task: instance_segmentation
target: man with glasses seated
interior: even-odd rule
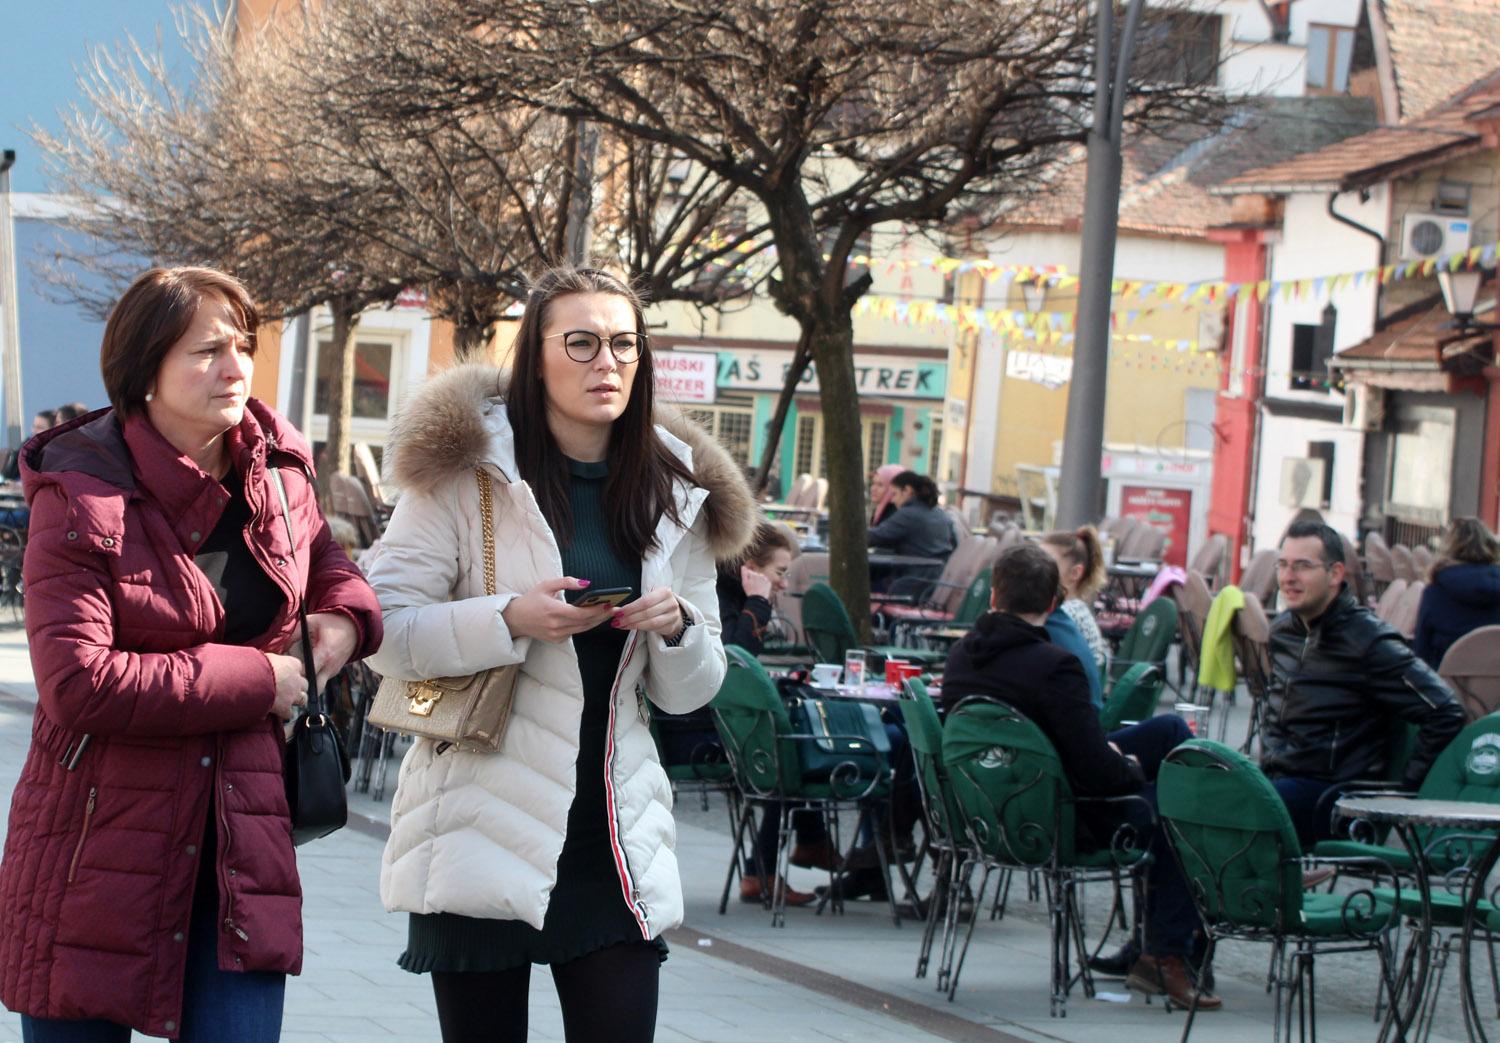
[[[1399,782],[1404,788],[1417,789],[1437,755],[1463,727],[1464,714],[1447,686],[1427,664],[1417,658],[1401,634],[1359,603],[1347,583],[1343,540],[1335,530],[1321,522],[1295,521],[1281,541],[1276,570],[1285,609],[1272,623],[1269,643],[1272,673],[1262,737],[1261,765],[1287,807],[1304,848],[1331,835],[1327,791],[1353,779],[1386,779],[1390,771],[1389,756],[1402,721],[1418,727],[1415,749]]]

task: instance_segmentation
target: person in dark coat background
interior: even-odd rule
[[[209,268],[148,270],[127,289],[106,325],[100,361],[112,405],[39,434],[22,449],[22,476],[32,516],[24,567],[27,635],[39,698],[27,761],[14,793],[0,874],[0,1000],[20,1014],[27,1043],[125,1043],[132,1030],[194,1043],[270,1043],[280,1037],[285,977],[302,964],[301,893],[282,772],[283,723],[307,697],[303,661],[297,654],[298,604],[303,603],[320,683],[380,644],[383,620],[373,591],[331,536],[316,504],[310,447],[290,423],[249,395],[257,332],[256,307],[240,282]],[[291,517],[284,517],[272,470],[284,483]]]
[[[952,521],[938,506],[938,490],[932,479],[912,471],[903,471],[891,480],[897,511],[869,530],[868,542],[871,547],[887,550],[895,554],[929,558],[946,559],[956,547],[957,540]]]
[[[1481,627],[1500,624],[1500,541],[1478,518],[1466,517],[1453,520],[1430,572],[1429,583],[1423,592],[1417,619],[1413,648],[1417,655],[1436,670],[1450,646],[1466,634]]]
[[[984,695],[1007,704],[1033,721],[1052,741],[1075,795],[1104,797],[1141,793],[1145,803],[1131,801],[1105,813],[1091,808],[1081,813],[1095,842],[1104,841],[1124,818],[1149,838],[1153,860],[1147,875],[1149,921],[1143,943],[1131,943],[1117,958],[1130,989],[1156,995],[1165,994],[1181,1006],[1192,1002],[1194,985],[1188,965],[1201,925],[1179,866],[1168,847],[1164,831],[1151,825],[1155,802],[1154,781],[1165,754],[1192,736],[1184,720],[1176,715],[1162,715],[1106,735],[1099,722],[1079,657],[1050,642],[1044,624],[1061,597],[1059,570],[1053,558],[1038,546],[1026,544],[1009,548],[998,556],[992,570],[992,611],[980,617],[972,631],[952,647],[943,678],[942,701],[950,710],[967,698]],[[1205,987],[1198,996],[1198,1010],[1218,1009],[1222,1002]]]

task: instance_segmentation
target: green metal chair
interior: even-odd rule
[[[1110,663],[1110,679],[1116,681],[1135,665],[1144,663],[1160,667],[1165,677],[1165,663],[1168,652],[1177,635],[1178,615],[1176,606],[1170,598],[1159,597],[1138,614],[1123,638]]]
[[[1272,947],[1272,982],[1276,1015],[1275,1040],[1290,1034],[1295,1010],[1302,1037],[1317,1033],[1313,967],[1317,954],[1373,950],[1378,957],[1384,995],[1394,995],[1388,931],[1395,924],[1397,903],[1365,888],[1348,895],[1304,893],[1301,874],[1310,862],[1333,862],[1347,869],[1352,860],[1305,859],[1286,809],[1271,783],[1249,759],[1222,743],[1196,738],[1168,753],[1157,779],[1158,809],[1172,849],[1181,866],[1209,939],[1205,961],[1211,961],[1216,944],[1223,939],[1268,942]],[[1400,889],[1394,869],[1377,857],[1357,860],[1367,873],[1379,870]],[[1181,1039],[1187,1040],[1196,1012],[1196,1001],[1190,1008]]]
[[[1165,672],[1162,668],[1150,663],[1138,663],[1133,665],[1110,686],[1103,706],[1100,710],[1100,722],[1104,731],[1109,732],[1120,728],[1125,721],[1138,722],[1154,717],[1160,696],[1166,682]]]
[[[940,916],[944,924],[937,979],[938,990],[946,989],[958,919],[959,867],[973,859],[962,817],[942,757],[943,727],[923,680],[913,678],[904,682],[902,710],[915,763],[922,804],[926,834],[925,847],[936,854],[933,887],[928,900],[926,924],[914,976],[925,978]]]
[[[1082,798],[1075,796],[1054,746],[1038,726],[1014,708],[989,698],[974,697],[960,701],[950,712],[943,731],[942,758],[972,853],[959,878],[965,882],[976,865],[982,873],[967,931],[948,982],[949,999],[953,998],[990,875],[997,869],[1034,871],[1042,878],[1051,926],[1051,1016],[1066,1016],[1067,999],[1073,985],[1081,979],[1087,996],[1094,994],[1078,886],[1089,881],[1116,883],[1118,873],[1129,873],[1138,900],[1143,891],[1139,874],[1148,863],[1147,840],[1126,823],[1119,826],[1103,850],[1080,843],[1076,813],[1081,805],[1146,804],[1142,797]],[[1092,952],[1097,953],[1108,939],[1108,928]],[[1106,923],[1112,928],[1119,910],[1112,909]],[[1075,946],[1078,954],[1076,970],[1072,951]]]
[[[936,630],[971,629],[982,614],[990,610],[992,581],[991,570],[985,569],[970,583],[951,620],[911,621],[899,623],[893,630],[893,636],[898,644],[920,647],[922,642],[930,642],[929,634]]]
[[[835,849],[839,849],[838,811],[856,809],[862,821],[873,818],[874,803],[889,796],[892,772],[883,753],[869,734],[815,735],[795,732],[790,714],[768,673],[747,651],[729,645],[727,676],[710,706],[741,796],[741,808],[719,910],[724,915],[732,883],[740,870],[742,853],[753,834],[755,804],[773,801],[778,801],[782,820],[771,906],[773,927],[785,925],[785,883],[789,865],[793,802],[824,816]],[[813,743],[825,752],[824,767],[808,771],[803,764]],[[841,870],[831,870],[830,895],[840,894]],[[889,868],[881,845],[876,845],[888,882]],[[893,890],[888,886],[892,915],[899,921]],[[757,866],[764,880],[771,867]],[[836,756],[825,756],[831,743]]]
[[[852,620],[839,597],[828,584],[819,582],[811,585],[804,593],[802,607],[802,625],[805,639],[819,662],[842,663],[848,649],[862,647],[867,654],[867,666],[872,672],[883,669],[885,658],[897,658],[925,667],[940,667],[946,660],[945,653],[891,645],[860,646]]]

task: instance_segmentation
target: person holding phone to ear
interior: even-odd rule
[[[410,681],[523,663],[507,728],[496,754],[471,754],[418,739],[402,764],[380,883],[385,906],[411,914],[404,969],[431,973],[444,1041],[524,1039],[531,964],[550,965],[569,1041],[648,1041],[654,1033],[662,932],[682,921],[669,783],[657,757],[642,693],[665,712],[690,712],[711,700],[726,673],[715,589],[715,559],[736,556],[752,534],[754,503],[734,461],[700,427],[654,410],[652,356],[640,302],[628,285],[598,269],[558,268],[537,279],[516,334],[512,372],[468,364],[433,379],[402,412],[386,450],[402,496],[367,573],[385,612],[387,641],[373,668]],[[492,478],[495,595],[485,596],[485,558],[475,466]]]

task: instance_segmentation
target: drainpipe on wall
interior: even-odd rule
[[[1338,213],[1334,208],[1334,201],[1343,192],[1334,192],[1329,195],[1326,205],[1326,212],[1330,218],[1374,239],[1378,247],[1377,265],[1383,265],[1386,251],[1386,240],[1384,236],[1344,215]],[[1375,292],[1375,316],[1377,329],[1381,316],[1382,284],[1376,279]],[[1368,200],[1368,191],[1361,188],[1361,202]]]
[[[1329,195],[1326,205],[1326,212],[1330,218],[1374,239],[1377,245],[1377,265],[1383,265],[1386,254],[1387,241],[1383,235],[1337,212],[1334,208],[1335,200],[1342,192],[1334,192]],[[1361,460],[1359,490],[1359,515],[1356,521],[1356,536],[1365,516],[1367,498],[1365,484],[1366,478],[1363,458]],[[1383,285],[1378,278],[1375,282],[1375,319],[1374,328],[1378,330],[1380,326]],[[1368,189],[1360,189],[1361,201],[1368,199]]]

